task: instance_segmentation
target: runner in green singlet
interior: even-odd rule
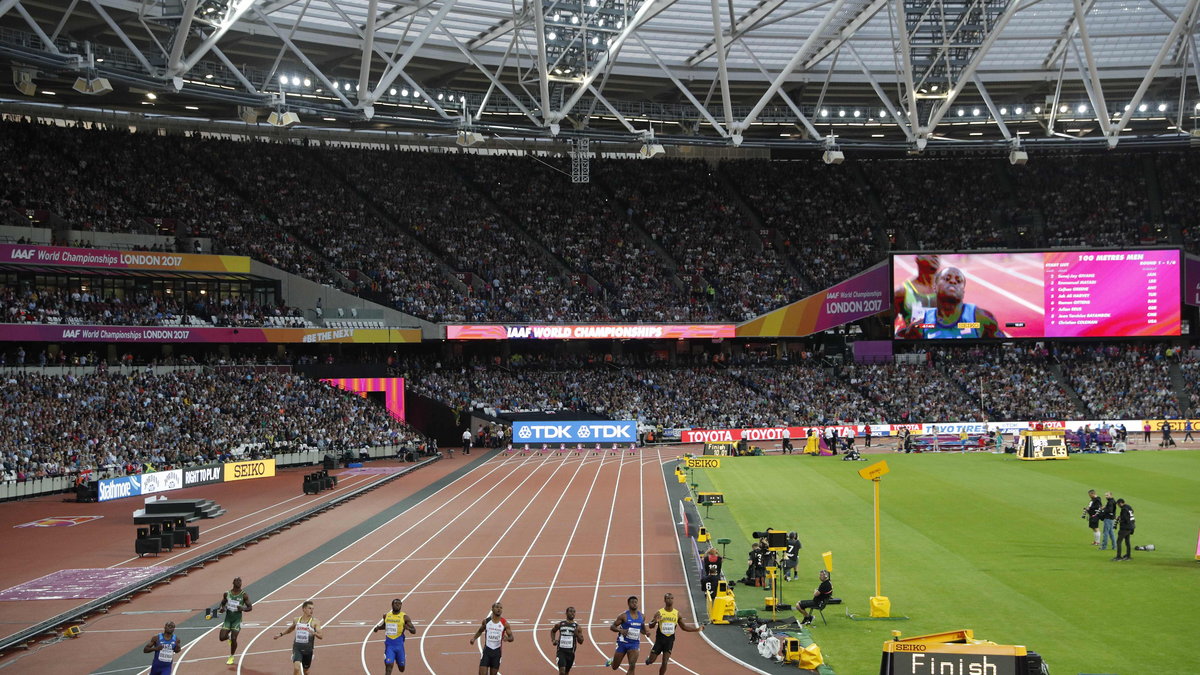
[[[224,619],[219,634],[220,641],[230,640],[230,655],[227,661],[227,665],[233,665],[238,644],[237,640],[242,626],[242,613],[252,611],[252,604],[249,596],[242,588],[242,579],[238,577],[233,580],[232,588],[224,593],[218,607],[218,612],[224,612]]]

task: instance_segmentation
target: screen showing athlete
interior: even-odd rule
[[[940,268],[940,256],[935,254],[916,255],[917,275],[903,282],[901,286],[894,291],[894,306],[897,316],[897,328],[903,327],[912,321],[914,317],[922,317],[926,308],[934,307],[936,294],[934,284],[935,278]]]
[[[898,332],[896,337],[907,339],[922,339],[1007,338],[998,321],[991,312],[972,303],[964,302],[966,287],[966,275],[957,267],[948,267],[940,270],[935,277],[935,306],[924,310],[923,315],[914,317]]]

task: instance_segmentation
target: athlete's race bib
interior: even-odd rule
[[[159,661],[169,663],[173,661],[175,653],[173,646],[166,645],[161,647],[157,657]]]
[[[296,642],[300,644],[307,644],[311,638],[311,627],[306,624],[300,624],[298,623],[296,627]]]
[[[573,635],[561,631],[559,641],[559,648],[566,649],[574,649],[574,640]]]
[[[240,611],[240,599],[228,598],[226,605],[226,612],[236,612]]]
[[[400,628],[399,624],[395,623],[386,623],[385,633],[388,638],[394,638],[398,636],[400,632]]]
[[[631,627],[626,630],[625,637],[627,641],[636,642],[640,640],[640,627]]]
[[[664,621],[660,623],[660,629],[661,633],[665,636],[670,636],[674,634],[676,629],[676,623],[674,622]]]

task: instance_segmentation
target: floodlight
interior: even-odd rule
[[[661,144],[655,143],[644,143],[638,153],[645,158],[652,158],[661,155],[665,153],[665,149]]]
[[[99,77],[89,77],[91,78],[78,77],[73,85],[73,89],[79,93],[93,95],[103,95],[113,92],[113,87],[107,78]]]
[[[824,163],[837,165],[844,162],[844,153],[837,149],[829,149],[824,151],[822,158]]]
[[[1009,158],[1010,164],[1017,166],[1022,166],[1026,164],[1028,160],[1028,156],[1025,151],[1013,149],[1009,154]]]
[[[300,123],[300,119],[296,113],[290,111],[286,112],[272,111],[268,117],[268,123],[273,126],[284,128],[290,128]]]
[[[464,130],[460,130],[457,134],[456,143],[460,146],[467,147],[472,146],[485,141],[485,137],[481,133]]]
[[[34,96],[37,91],[37,86],[33,79],[36,74],[34,70],[22,68],[13,68],[13,84],[19,92],[27,96]]]

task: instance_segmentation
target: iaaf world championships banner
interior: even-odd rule
[[[736,333],[737,337],[807,336],[891,309],[890,269],[886,261],[849,279],[820,292],[759,317],[737,327]]]
[[[51,342],[184,343],[312,343],[335,342],[360,343],[415,343],[421,341],[420,329],[286,328],[236,328],[168,326],[86,326],[35,324],[0,325],[0,341]]]
[[[161,252],[132,251],[11,244],[0,244],[0,263],[22,263],[55,266],[106,268],[150,269],[187,271],[248,273],[250,269],[250,258],[241,256],[226,256]]]
[[[682,339],[731,338],[735,336],[735,326],[731,324],[701,324],[691,325],[669,324],[575,325],[513,325],[488,324],[484,325],[446,325],[446,339],[467,340],[548,339]]]

